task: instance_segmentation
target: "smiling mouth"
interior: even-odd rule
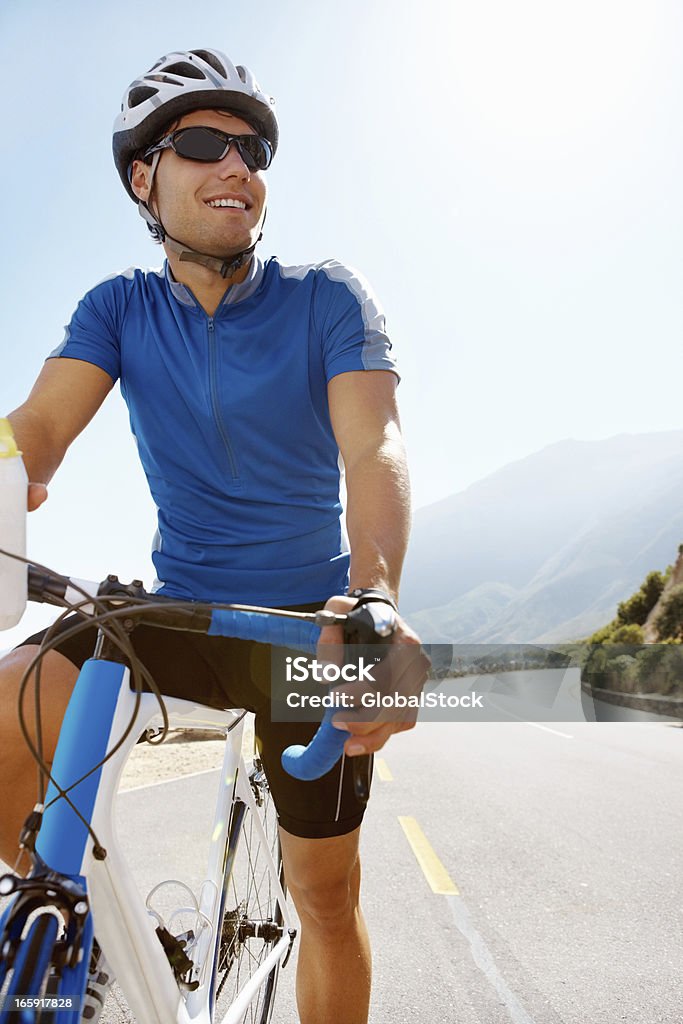
[[[231,208],[246,211],[247,207],[246,203],[238,200],[230,199],[217,199],[206,202],[205,205],[211,208]]]

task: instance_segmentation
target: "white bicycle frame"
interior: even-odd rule
[[[140,701],[134,727],[125,742],[101,768],[69,791],[69,796],[89,822],[107,856],[96,859],[92,838],[63,798],[47,806],[57,793],[50,785],[43,822],[36,849],[52,869],[85,877],[97,939],[139,1024],[211,1024],[210,1005],[217,945],[221,937],[222,892],[229,838],[230,811],[234,799],[241,799],[251,813],[262,845],[259,855],[267,865],[272,890],[280,906],[283,922],[283,934],[238,994],[219,1024],[240,1024],[254,995],[271,970],[284,958],[290,946],[291,915],[261,822],[242,755],[244,724],[241,711],[219,710],[178,699],[163,697],[172,728],[214,730],[227,736],[215,811],[206,875],[199,894],[199,911],[208,922],[193,958],[199,970],[192,973],[200,985],[194,992],[181,991],[155,930],[156,922],[147,910],[117,839],[114,811],[117,790],[124,764],[142,733],[161,726],[162,720],[157,698],[147,692],[137,698],[129,686],[129,669],[112,662],[90,660],[84,666],[68,708],[52,768],[52,775],[64,790],[86,774],[122,736],[134,715],[136,699]],[[93,730],[103,733],[99,750],[75,750]],[[70,851],[62,848],[78,833]],[[93,724],[93,715],[101,719]]]

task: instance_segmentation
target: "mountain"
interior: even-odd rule
[[[652,568],[664,568],[683,537],[683,430],[652,434],[620,435],[601,441],[561,441],[499,470],[464,491],[417,512],[404,574],[401,597],[402,608],[426,642],[534,642],[566,640],[585,636],[614,617],[617,603],[630,595]]]

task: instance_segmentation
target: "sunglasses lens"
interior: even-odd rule
[[[183,158],[205,162],[214,162],[222,159],[226,147],[225,140],[204,127],[191,127],[176,132],[173,137],[173,145],[176,153]]]
[[[225,133],[202,126],[193,126],[175,132],[173,136],[173,147],[176,153],[183,158],[204,162],[217,162],[226,155],[228,144],[234,140],[244,161],[250,170],[266,169],[272,160],[272,150],[267,140],[255,135],[230,136]]]
[[[268,141],[258,136],[244,135],[239,137],[239,146],[241,154],[245,162],[250,169],[266,169],[270,164],[272,157],[272,151]]]

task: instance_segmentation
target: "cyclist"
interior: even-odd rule
[[[48,358],[28,398],[10,417],[30,476],[29,509],[42,505],[48,484],[68,448],[119,380],[159,516],[154,558],[159,593],[182,598],[344,611],[372,599],[395,605],[409,526],[409,488],[395,396],[397,374],[382,315],[365,281],[337,261],[293,267],[255,255],[266,213],[266,171],[278,146],[278,127],[272,98],[262,91],[251,73],[214,49],[169,53],[129,86],[114,126],[113,149],[120,180],[167,256],[161,271],[128,270],[97,285],[79,302],[62,343]],[[359,830],[364,808],[356,800],[347,760],[317,783],[300,783],[283,774],[278,755],[289,742],[306,742],[316,725],[271,722],[268,688],[269,653],[265,646],[138,627],[131,636],[138,655],[167,694],[255,710],[257,735],[280,819],[287,882],[302,923],[296,993],[303,1024],[366,1022],[370,984],[370,951],[359,903]],[[16,700],[18,683],[42,636],[37,634],[7,657],[1,668],[0,758],[4,792],[0,856],[13,863],[19,829],[34,801],[34,772],[17,729]],[[43,667],[44,745],[52,751],[78,668],[93,650],[93,636],[83,633],[46,656]],[[373,753],[407,723],[379,721],[348,724],[347,756]],[[394,640],[411,653],[404,676],[418,690],[427,674],[416,634],[399,617]],[[348,544],[341,523],[339,454],[346,474]],[[324,641],[340,642],[337,630],[327,630]]]

